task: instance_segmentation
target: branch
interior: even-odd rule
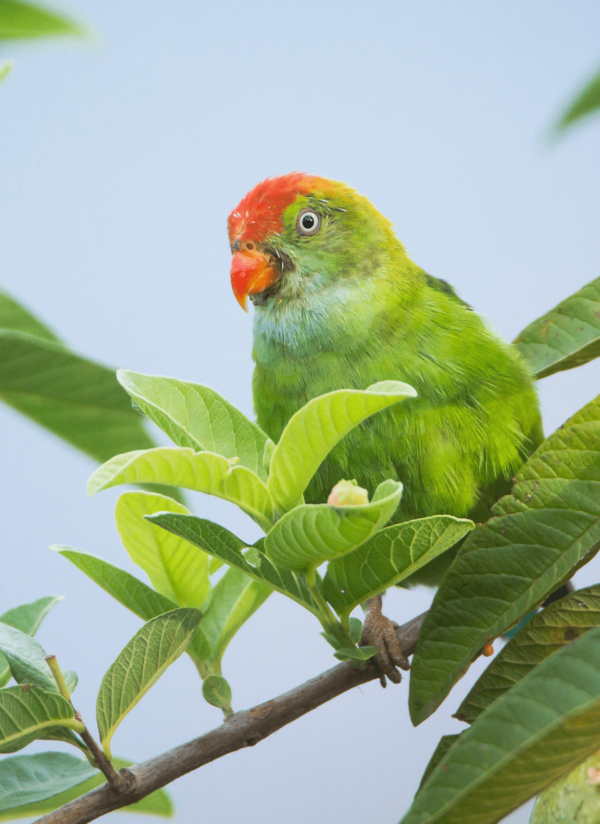
[[[90,753],[93,760],[92,762],[105,776],[109,784],[115,790],[126,789],[131,782],[130,776],[124,772],[119,774],[95,740],[87,728],[80,713],[73,707],[75,717],[85,728],[80,734]],[[62,697],[72,705],[71,697],[62,672],[59,666],[55,654],[45,655],[45,660],[50,668]]]
[[[284,694],[252,709],[235,713],[219,727],[191,741],[154,758],[127,769],[123,785],[118,788],[105,784],[39,819],[34,824],[85,824],[115,810],[139,801],[156,790],[220,757],[248,746],[253,746],[283,727],[346,691],[380,677],[379,671],[370,661],[359,670],[349,662],[344,662]],[[405,657],[413,654],[426,612],[396,629]]]

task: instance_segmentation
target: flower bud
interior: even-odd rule
[[[356,480],[345,480],[341,479],[333,488],[328,498],[328,504],[332,506],[357,506],[369,504],[368,491],[358,486]]]

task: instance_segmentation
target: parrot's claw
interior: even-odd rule
[[[369,599],[366,603],[366,615],[359,647],[371,645],[377,647],[379,651],[372,659],[379,671],[380,682],[382,687],[386,687],[386,676],[392,683],[401,683],[401,674],[397,669],[409,670],[409,662],[403,654],[395,629],[399,626],[382,614],[382,595]]]

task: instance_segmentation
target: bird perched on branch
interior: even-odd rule
[[[228,227],[232,253],[231,282],[237,300],[245,309],[248,296],[254,305],[254,403],[259,425],[276,442],[290,417],[313,397],[340,388],[365,388],[378,381],[394,379],[413,385],[419,395],[372,417],[346,436],[324,462],[304,496],[307,502],[325,502],[333,486],[342,478],[352,478],[371,493],[383,479],[394,478],[404,483],[404,495],[395,519],[406,520],[440,513],[485,520],[491,504],[510,489],[511,476],[543,438],[538,402],[530,370],[514,348],[500,340],[449,284],[424,272],[409,257],[390,224],[367,199],[343,183],[299,173],[264,180],[245,196],[229,216]],[[437,585],[449,560],[444,555],[423,569],[417,581]]]

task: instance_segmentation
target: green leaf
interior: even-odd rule
[[[387,408],[406,398],[415,397],[417,393],[412,387],[398,381],[383,381],[363,390],[338,390],[313,399],[291,417],[272,455],[268,485],[276,508],[283,513],[297,505],[310,481],[325,458],[342,437],[367,418],[379,411]]]
[[[486,643],[516,623],[597,553],[600,542],[600,398],[588,404],[545,441],[518,472],[512,495],[504,496],[493,508],[493,517],[469,535],[444,579],[422,628],[411,669],[409,706],[413,723],[418,724],[435,710]]]
[[[212,669],[220,673],[220,663],[227,647],[231,640],[244,623],[248,620],[272,593],[273,589],[268,585],[255,580],[236,568],[229,568],[215,586],[211,600],[193,642],[194,650],[201,660],[201,664],[210,671]]]
[[[13,627],[0,622],[0,649],[7,661],[13,678],[18,684],[27,684],[56,692],[60,692],[51,670],[45,660],[45,652],[39,643],[30,636]],[[67,687],[70,693],[77,687],[77,675],[73,672],[67,671],[63,673]]]
[[[455,714],[456,719],[472,723],[488,705],[513,686],[548,656],[594,627],[600,626],[600,584],[572,593],[550,605],[536,615],[502,648],[472,688]]]
[[[39,643],[27,634],[0,622],[0,649],[8,661],[11,673],[16,682],[20,684],[29,684],[47,690],[58,692],[58,688],[50,669],[45,660],[45,652]]]
[[[28,310],[14,299],[7,293],[0,289],[0,329],[24,332],[37,337],[59,344],[63,343],[54,332]]]
[[[597,824],[600,819],[600,793],[598,789],[598,778],[600,774],[600,754],[595,753],[574,770],[550,786],[538,795],[530,820],[530,824]]]
[[[322,630],[319,634],[336,650],[341,649],[341,642],[334,636]]]
[[[514,342],[523,357],[528,360],[538,379],[586,364],[600,355],[600,277],[569,297],[549,312],[536,320],[520,333]]]
[[[361,546],[343,557],[330,562],[323,583],[325,596],[340,615],[347,615],[360,603],[408,577],[442,553],[453,546],[475,526],[472,521],[441,515],[406,522],[388,527],[378,532]]]
[[[598,73],[587,84],[571,104],[561,118],[555,128],[557,132],[561,132],[574,123],[584,117],[586,117],[597,112],[600,107],[600,73]]]
[[[213,495],[235,503],[264,529],[268,530],[272,524],[273,512],[272,502],[266,486],[253,472],[242,466],[236,465],[219,455],[208,452],[195,452],[189,448],[158,447],[153,449],[130,452],[116,456],[98,468],[88,482],[88,495],[92,496],[101,490],[121,484],[147,482],[178,486]]]
[[[248,546],[243,541],[221,526],[206,520],[191,516],[164,513],[149,517],[150,521],[180,536],[203,549],[209,554],[221,559],[231,566],[241,570],[247,575],[294,600],[317,616],[320,614],[320,608],[315,602],[303,578],[290,571],[278,568],[261,550],[254,559],[257,563],[250,563],[242,554],[242,550]],[[264,539],[255,545],[262,549]]]
[[[418,794],[434,770],[444,757],[448,751],[460,737],[461,733],[457,734],[444,735],[438,743],[431,758],[426,767],[417,792]]]
[[[238,410],[213,390],[207,387],[170,378],[146,375],[126,370],[119,370],[117,374],[118,380],[141,410],[168,435],[177,446],[190,447],[195,451],[206,451],[219,454],[228,459],[237,457],[241,466],[246,467],[266,481],[268,473],[262,460],[268,443],[274,446],[265,433]]]
[[[491,824],[499,820],[581,762],[600,746],[600,628],[595,628],[573,643],[564,647],[541,663],[510,690],[487,708],[470,728],[464,731],[432,773],[415,799],[401,824],[457,824],[468,820],[472,824]]]
[[[152,619],[142,627],[125,647],[104,676],[97,699],[97,718],[102,744],[107,757],[111,758],[110,743],[114,732],[123,719],[137,704],[166,670],[184,651],[190,642],[202,617],[201,613],[194,609],[178,609]]]
[[[37,818],[59,808],[106,782],[104,776],[96,770],[96,775],[75,787],[67,791],[62,792],[44,801],[40,801],[15,808],[0,813],[0,821],[7,821],[19,818]],[[174,816],[174,810],[172,802],[168,794],[162,789],[156,791],[139,802],[120,809],[119,812],[138,813],[149,814],[169,818]],[[115,758],[112,763],[118,771],[123,767],[131,766],[133,762]],[[16,755],[15,759],[24,757]],[[1,764],[5,762],[12,759],[5,759]]]
[[[25,332],[0,329],[0,399],[90,456],[102,461],[120,452],[133,449],[144,449],[153,445],[143,426],[143,418],[131,408],[130,399],[118,383],[113,370],[85,359],[69,351],[59,344]]]
[[[0,82],[2,82],[10,73],[12,69],[12,63],[8,62],[0,65]]]
[[[41,7],[13,0],[0,0],[0,40],[32,38],[61,35],[79,35],[83,32],[76,24],[64,17]]]
[[[0,690],[0,753],[11,753],[23,748],[32,741],[40,737],[49,729],[59,726],[68,727],[78,732],[83,732],[84,726],[74,718],[73,707],[57,693],[47,692],[36,687],[15,686]]]
[[[145,621],[176,609],[177,605],[154,590],[129,573],[97,557],[73,548],[62,546],[54,546],[50,548],[67,559],[120,603]]]
[[[89,753],[89,750],[79,737],[73,733],[73,731],[65,727],[58,727],[53,730],[48,731],[42,735],[39,736],[39,740],[60,741],[64,743],[68,743],[85,753]]]
[[[47,614],[58,603],[63,600],[63,596],[45,596],[33,602],[21,605],[11,609],[0,615],[0,621],[25,633],[33,637],[36,633]]]
[[[74,692],[77,686],[78,682],[78,678],[77,674],[73,671],[68,670],[63,672],[63,677],[65,681],[65,684],[70,694]]]
[[[154,590],[129,573],[97,557],[69,547],[54,546],[50,547],[69,560],[117,601],[139,617],[146,621],[177,609],[177,604]],[[197,666],[200,655],[200,649],[205,650],[202,639],[198,629],[187,651]]]
[[[62,600],[62,596],[47,596],[30,603],[18,606],[0,615],[0,621],[29,635],[34,636],[44,618],[52,607]],[[5,657],[0,653],[0,687],[4,686],[10,678],[10,669]]]
[[[224,562],[219,558],[214,556],[210,558],[209,567],[209,574],[212,575],[223,566]]]
[[[334,656],[341,661],[352,660],[359,662],[363,662],[374,656],[378,651],[377,647],[371,646],[365,646],[358,648],[342,648],[338,649],[334,652]]]
[[[57,752],[46,752],[41,754],[16,756],[0,760],[0,811],[6,810],[40,801],[69,790],[94,776],[98,775],[98,771],[89,764],[71,755]]]
[[[332,560],[352,551],[369,539],[392,517],[398,506],[402,493],[402,484],[395,481],[384,481],[377,489],[371,503],[365,505],[345,506],[332,506],[325,504],[299,506],[284,515],[266,536],[265,550],[269,558],[279,567],[305,573],[315,569],[326,560]]]
[[[226,679],[219,675],[209,675],[203,682],[202,689],[203,697],[208,703],[225,711],[231,715],[231,708],[232,694],[230,686]]]
[[[359,618],[351,617],[349,620],[349,634],[351,638],[355,643],[359,642],[362,636],[362,623]]]
[[[189,514],[186,508],[169,498],[159,495],[140,492],[123,493],[117,503],[115,513],[117,527],[123,543],[132,561],[138,565],[147,573],[154,588],[171,601],[181,606],[201,609],[211,589],[208,571],[209,556],[191,544],[151,524],[144,517],[162,511]]]

